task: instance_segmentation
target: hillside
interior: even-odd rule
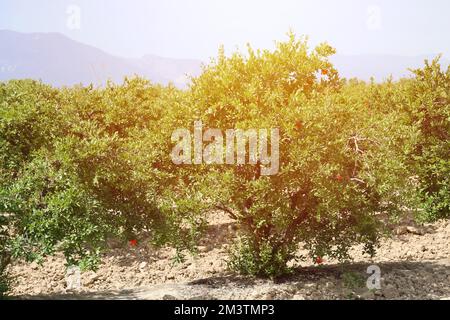
[[[77,42],[57,33],[39,33],[27,34],[2,30],[0,34],[0,80],[19,79],[27,78],[40,79],[44,82],[57,86],[69,86],[80,83],[86,85],[93,83],[98,85],[103,84],[108,80],[120,83],[125,76],[138,75],[157,83],[166,84],[173,81],[177,86],[183,87],[186,82],[185,73],[196,74],[200,67],[200,61],[190,60],[179,60],[147,55],[140,59],[128,59],[114,56],[94,47]]]

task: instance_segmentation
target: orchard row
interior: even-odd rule
[[[295,258],[299,244],[305,247],[314,261],[326,256],[345,260],[349,258],[348,249],[355,244],[363,244],[367,254],[374,254],[379,240],[385,233],[387,224],[406,214],[413,214],[419,220],[449,217],[449,195],[450,69],[442,70],[437,59],[412,73],[412,77],[395,82],[390,80],[378,84],[342,79],[328,59],[335,51],[325,43],[309,50],[304,39],[291,35],[286,42],[279,43],[274,51],[249,51],[244,55],[237,52],[228,58],[221,52],[187,90],[158,86],[138,78],[126,79],[122,85],[108,84],[105,88],[79,87],[57,89],[33,80],[10,81],[0,84],[0,209],[2,269],[10,258],[24,257],[33,260],[62,251],[71,265],[77,263],[86,268],[94,268],[108,238],[135,239],[142,233],[150,233],[153,244],[173,246],[178,249],[180,259],[185,251],[194,251],[206,225],[208,213],[219,208],[231,216],[239,227],[239,234],[229,258],[229,267],[245,274],[275,276],[288,272],[288,262]],[[264,165],[259,161],[235,164],[174,162],[172,156],[176,143],[171,137],[178,128],[189,128],[198,120],[206,128],[249,130],[256,128],[276,128],[279,136],[277,174],[263,175]],[[184,154],[190,156],[190,147]]]

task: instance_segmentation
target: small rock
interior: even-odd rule
[[[204,246],[198,246],[198,250],[200,253],[204,253],[208,251],[208,247]]]
[[[167,274],[169,275],[166,275],[165,279],[168,280],[174,280],[175,278],[176,277],[172,274]]]
[[[306,300],[304,296],[300,294],[295,294],[292,298],[292,300]]]
[[[381,297],[383,294],[381,290],[376,290],[374,293],[375,296],[377,297]]]
[[[85,281],[84,284],[88,286],[94,284],[95,280],[96,282],[100,277],[100,275],[98,274],[94,274]]]
[[[407,227],[406,226],[407,232],[417,235],[422,235],[424,234],[423,230],[420,229],[412,226],[408,226]]]
[[[147,262],[143,262],[139,264],[139,269],[143,269],[146,268],[147,264]]]
[[[175,296],[166,294],[166,295],[163,296],[162,300],[178,300]]]
[[[402,235],[408,233],[408,231],[407,226],[400,226],[396,228],[395,233],[397,235]]]

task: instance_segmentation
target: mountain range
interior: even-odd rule
[[[149,54],[139,58],[127,58],[115,56],[95,47],[78,42],[58,33],[23,33],[6,30],[0,30],[0,81],[28,78],[37,79],[55,86],[71,86],[77,84],[86,84],[104,85],[108,79],[120,84],[125,76],[139,75],[156,83],[165,84],[171,82],[182,89],[189,83],[189,76],[196,76],[201,74],[201,60],[167,58]],[[392,75],[394,79],[410,75],[408,68],[417,68],[423,66],[425,59],[431,59],[437,55],[409,56],[381,55],[337,55],[331,58],[342,77],[350,78],[355,77],[364,80],[368,80],[372,77],[379,81]],[[445,66],[450,65],[448,60],[442,59],[441,63]]]

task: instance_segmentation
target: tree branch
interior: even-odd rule
[[[238,218],[234,212],[229,208],[228,208],[221,204],[219,204],[215,206],[215,208],[222,211],[227,213],[232,219],[237,220],[238,220]]]

